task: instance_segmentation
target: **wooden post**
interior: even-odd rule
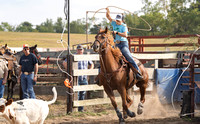
[[[144,39],[142,37],[142,45],[144,45]],[[144,46],[142,46],[142,52],[144,52]]]
[[[78,76],[73,76],[73,86],[77,86],[78,84]],[[74,62],[73,60],[72,66],[72,70],[78,69],[78,62]],[[74,92],[73,99],[73,101],[77,101],[78,99],[78,92]],[[78,110],[79,109],[75,108],[72,106],[74,108],[72,108],[74,112],[77,112]]]
[[[191,53],[190,57],[192,60],[190,67],[191,66],[190,70],[191,68],[190,72],[191,70],[190,75],[191,73],[190,77],[191,75],[191,82],[189,83],[191,83],[190,87],[191,91],[191,110],[190,110],[192,114],[191,115],[192,119],[194,116],[194,108],[195,104],[194,106],[195,102],[195,96],[194,98],[195,94],[195,81],[194,83],[195,79],[194,73],[195,63],[195,55],[194,53],[193,57]]]
[[[159,65],[158,66],[159,62],[158,64],[158,59],[155,59],[155,64],[154,69],[157,69]]]
[[[139,46],[139,52],[142,52],[142,46]],[[143,44],[141,42],[141,38],[139,38],[139,45]]]

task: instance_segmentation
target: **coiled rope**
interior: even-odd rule
[[[93,20],[95,16],[96,14],[97,13],[102,10],[108,8],[116,8],[127,12],[136,16],[137,16],[137,15],[132,12],[130,12],[130,11],[119,7],[113,6],[107,6],[106,8],[102,8],[97,10],[96,12],[95,10],[93,17],[92,18]],[[128,27],[129,29],[136,30],[149,31],[153,30],[152,29],[152,28],[148,22],[144,19],[142,17],[138,16],[138,19],[139,18],[148,25],[149,28],[147,29],[136,28],[132,27]],[[94,25],[96,25],[94,21],[94,20],[93,21]],[[97,26],[99,27],[98,24]]]

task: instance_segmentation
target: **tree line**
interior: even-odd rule
[[[151,31],[131,30],[129,32],[130,35],[146,36],[159,35],[170,35],[193,34],[200,34],[200,0],[158,0],[153,3],[152,0],[142,0],[144,7],[140,10],[134,13],[126,13],[123,15],[125,19],[125,23],[131,28],[148,29],[148,25],[140,18],[142,18],[148,22],[151,27]],[[62,33],[64,25],[67,30],[67,25],[65,24],[66,20],[64,20],[60,17],[58,17],[56,22],[53,22],[52,19],[47,19],[39,25],[34,26],[29,22],[26,21],[15,27],[11,25],[6,22],[2,22],[0,26],[0,31],[26,32],[39,32]],[[109,27],[111,31],[113,29],[108,22],[109,21],[105,18],[99,23],[95,25],[92,25],[92,22],[97,21],[97,18],[88,18],[88,32],[92,34],[96,34],[100,27]],[[86,33],[86,22],[84,18],[80,19],[70,22],[70,33],[79,33],[81,34]]]

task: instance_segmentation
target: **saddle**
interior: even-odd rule
[[[124,56],[121,56],[121,59],[119,60],[121,65],[123,65],[123,68],[126,68],[127,74],[127,83],[128,81],[130,77],[129,78],[129,74],[131,67],[130,68],[131,64],[131,63],[128,62]],[[143,64],[139,61],[139,60],[134,57],[133,58],[134,60],[138,66],[138,67]],[[138,73],[136,69],[132,71],[134,72],[133,73],[136,75],[136,73]]]
[[[123,66],[126,67],[128,66],[130,69],[130,64],[123,55],[122,57],[121,55],[121,59],[119,60],[121,65],[125,65]],[[139,60],[134,57],[133,58],[134,60],[138,66],[138,67],[143,64],[139,61]]]

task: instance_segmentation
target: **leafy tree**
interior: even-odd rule
[[[172,0],[170,4],[170,8],[168,12],[168,16],[167,17],[170,24],[173,27],[171,31],[173,35],[178,34],[190,34],[197,33],[195,29],[199,28],[199,23],[200,19],[199,17],[200,13],[198,8],[188,7],[188,1],[186,0]],[[193,4],[192,2],[191,4]]]
[[[93,34],[97,34],[98,33],[101,26],[101,24],[97,24],[99,25],[93,25],[92,29],[91,27],[90,29],[90,33]]]
[[[164,26],[163,24],[165,23],[165,16],[162,12],[161,14],[162,8],[159,2],[154,5],[150,2],[147,0],[146,1],[145,5],[142,9],[142,12],[145,14],[140,16],[136,13],[134,14],[126,14],[125,17],[125,21],[130,28],[138,28],[134,30],[130,30],[130,35],[149,35],[158,35],[162,33],[162,30]],[[140,29],[149,29],[148,23],[149,25],[150,23],[152,30],[150,31],[144,31]],[[143,20],[143,19],[147,21],[147,23],[144,21]]]
[[[64,24],[61,17],[60,17],[56,19],[58,20],[57,21],[54,25],[54,29],[56,33],[62,33]]]
[[[82,21],[85,19],[77,19],[76,21],[72,21],[70,24],[70,33],[76,33],[80,34],[83,33],[81,34],[85,33],[85,29],[86,25],[85,26],[85,21]]]
[[[0,24],[0,31],[4,31],[4,30]]]
[[[51,32],[51,33],[55,32],[54,29],[54,27],[52,19],[46,19],[46,22],[41,23],[41,25],[37,25],[36,28],[39,32]]]
[[[32,27],[34,26],[29,22],[26,21],[17,26],[16,31],[19,32],[33,32],[34,30]]]
[[[6,22],[2,22],[0,28],[1,31],[14,31],[14,27],[9,24]]]

